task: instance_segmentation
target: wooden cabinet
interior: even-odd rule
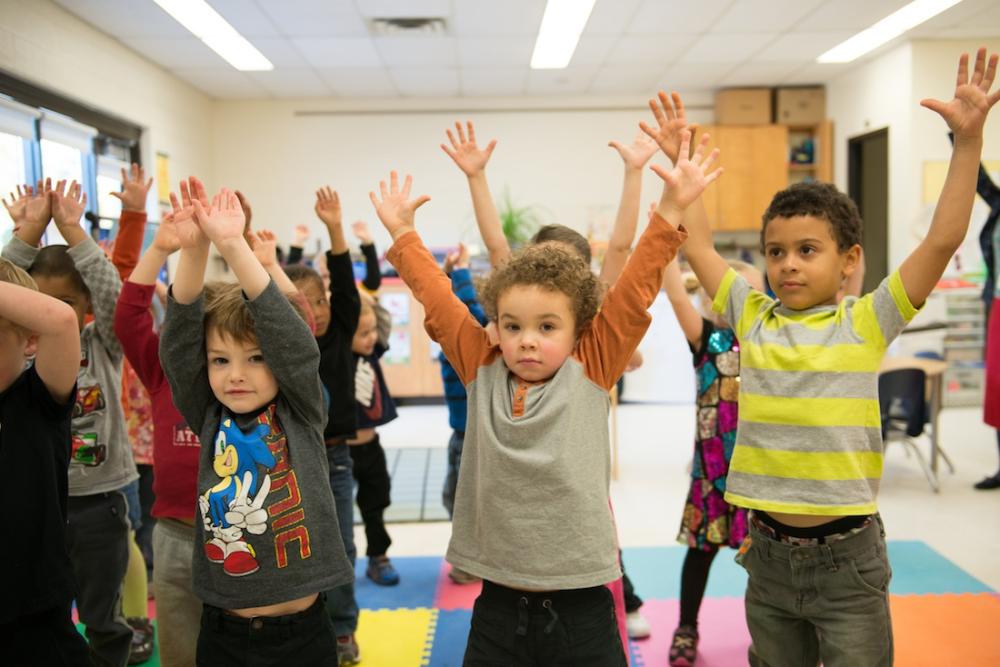
[[[833,133],[832,122],[827,120],[815,125],[788,125],[789,179],[791,183],[812,180],[827,182],[833,182]]]
[[[788,128],[780,125],[760,126],[705,126],[701,130],[710,134],[710,148],[720,148],[719,165],[725,169],[724,174],[704,195],[705,205],[714,230],[760,230],[762,215],[775,193],[787,187],[789,181],[788,162]]]
[[[393,328],[390,337],[390,350],[382,357],[382,366],[385,380],[393,397],[439,397],[443,395],[443,387],[437,355],[438,347],[430,339],[424,328],[424,310],[420,303],[415,299],[407,286],[400,279],[384,278],[378,295],[379,301],[393,315]]]

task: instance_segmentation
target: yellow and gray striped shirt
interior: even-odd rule
[[[877,385],[879,368],[886,348],[917,312],[907,297],[898,272],[894,272],[873,291],[861,298],[847,297],[838,306],[818,306],[796,312],[753,288],[731,268],[720,283],[713,306],[731,325],[740,341],[741,382],[737,439],[728,475],[726,501],[734,505],[776,512],[822,515],[854,515],[873,513],[884,462]]]

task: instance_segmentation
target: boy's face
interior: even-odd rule
[[[215,396],[226,408],[235,413],[246,413],[255,411],[269,404],[278,394],[278,383],[263,357],[257,342],[238,341],[227,335],[221,335],[217,330],[211,329],[207,332],[206,341],[209,382]]]
[[[326,332],[329,326],[330,320],[330,304],[328,296],[328,292],[323,289],[321,284],[315,280],[310,279],[308,280],[301,280],[295,283],[296,287],[302,292],[313,311],[316,327],[315,335],[317,338],[323,336]]]
[[[576,322],[571,300],[569,296],[561,292],[546,290],[534,285],[516,285],[501,293],[497,303],[499,343],[505,363],[510,370],[523,380],[531,382],[545,380],[553,376],[571,354],[576,342]]]
[[[89,296],[78,288],[69,276],[43,276],[35,275],[34,278],[40,292],[64,302],[72,307],[77,316],[80,331],[84,329],[86,315],[92,312],[92,305]]]
[[[860,247],[856,245],[844,252],[840,251],[830,223],[824,219],[806,214],[789,218],[777,217],[768,222],[765,232],[764,252],[768,279],[771,288],[784,305],[794,310],[803,310],[814,306],[835,304],[838,291],[843,281],[857,269]]]
[[[24,370],[28,358],[36,352],[36,336],[27,336],[20,330],[7,321],[0,318],[0,392],[4,391],[12,385]]]
[[[358,327],[352,340],[352,351],[356,354],[367,356],[372,354],[378,337],[376,317],[373,312],[364,312],[359,319]]]

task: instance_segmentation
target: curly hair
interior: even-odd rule
[[[531,244],[539,244],[549,242],[558,242],[573,248],[589,266],[591,262],[592,257],[590,244],[584,236],[575,230],[560,224],[550,224],[539,229],[531,240]]]
[[[590,323],[598,311],[603,295],[603,286],[580,256],[560,245],[544,244],[525,247],[515,253],[507,263],[476,282],[481,304],[490,320],[496,321],[498,317],[498,300],[503,293],[516,286],[536,286],[544,290],[565,294],[570,299],[575,321],[575,331],[577,335]]]
[[[760,246],[763,251],[766,228],[769,222],[776,217],[789,218],[796,216],[812,216],[826,220],[830,224],[840,252],[844,252],[862,242],[862,220],[856,204],[845,194],[841,192],[832,184],[816,182],[804,182],[794,184],[776,194],[764,214],[760,238]]]

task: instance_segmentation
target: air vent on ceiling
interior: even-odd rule
[[[370,33],[376,36],[416,36],[421,35],[432,36],[445,35],[447,28],[445,18],[395,18],[374,18],[370,20]]]

